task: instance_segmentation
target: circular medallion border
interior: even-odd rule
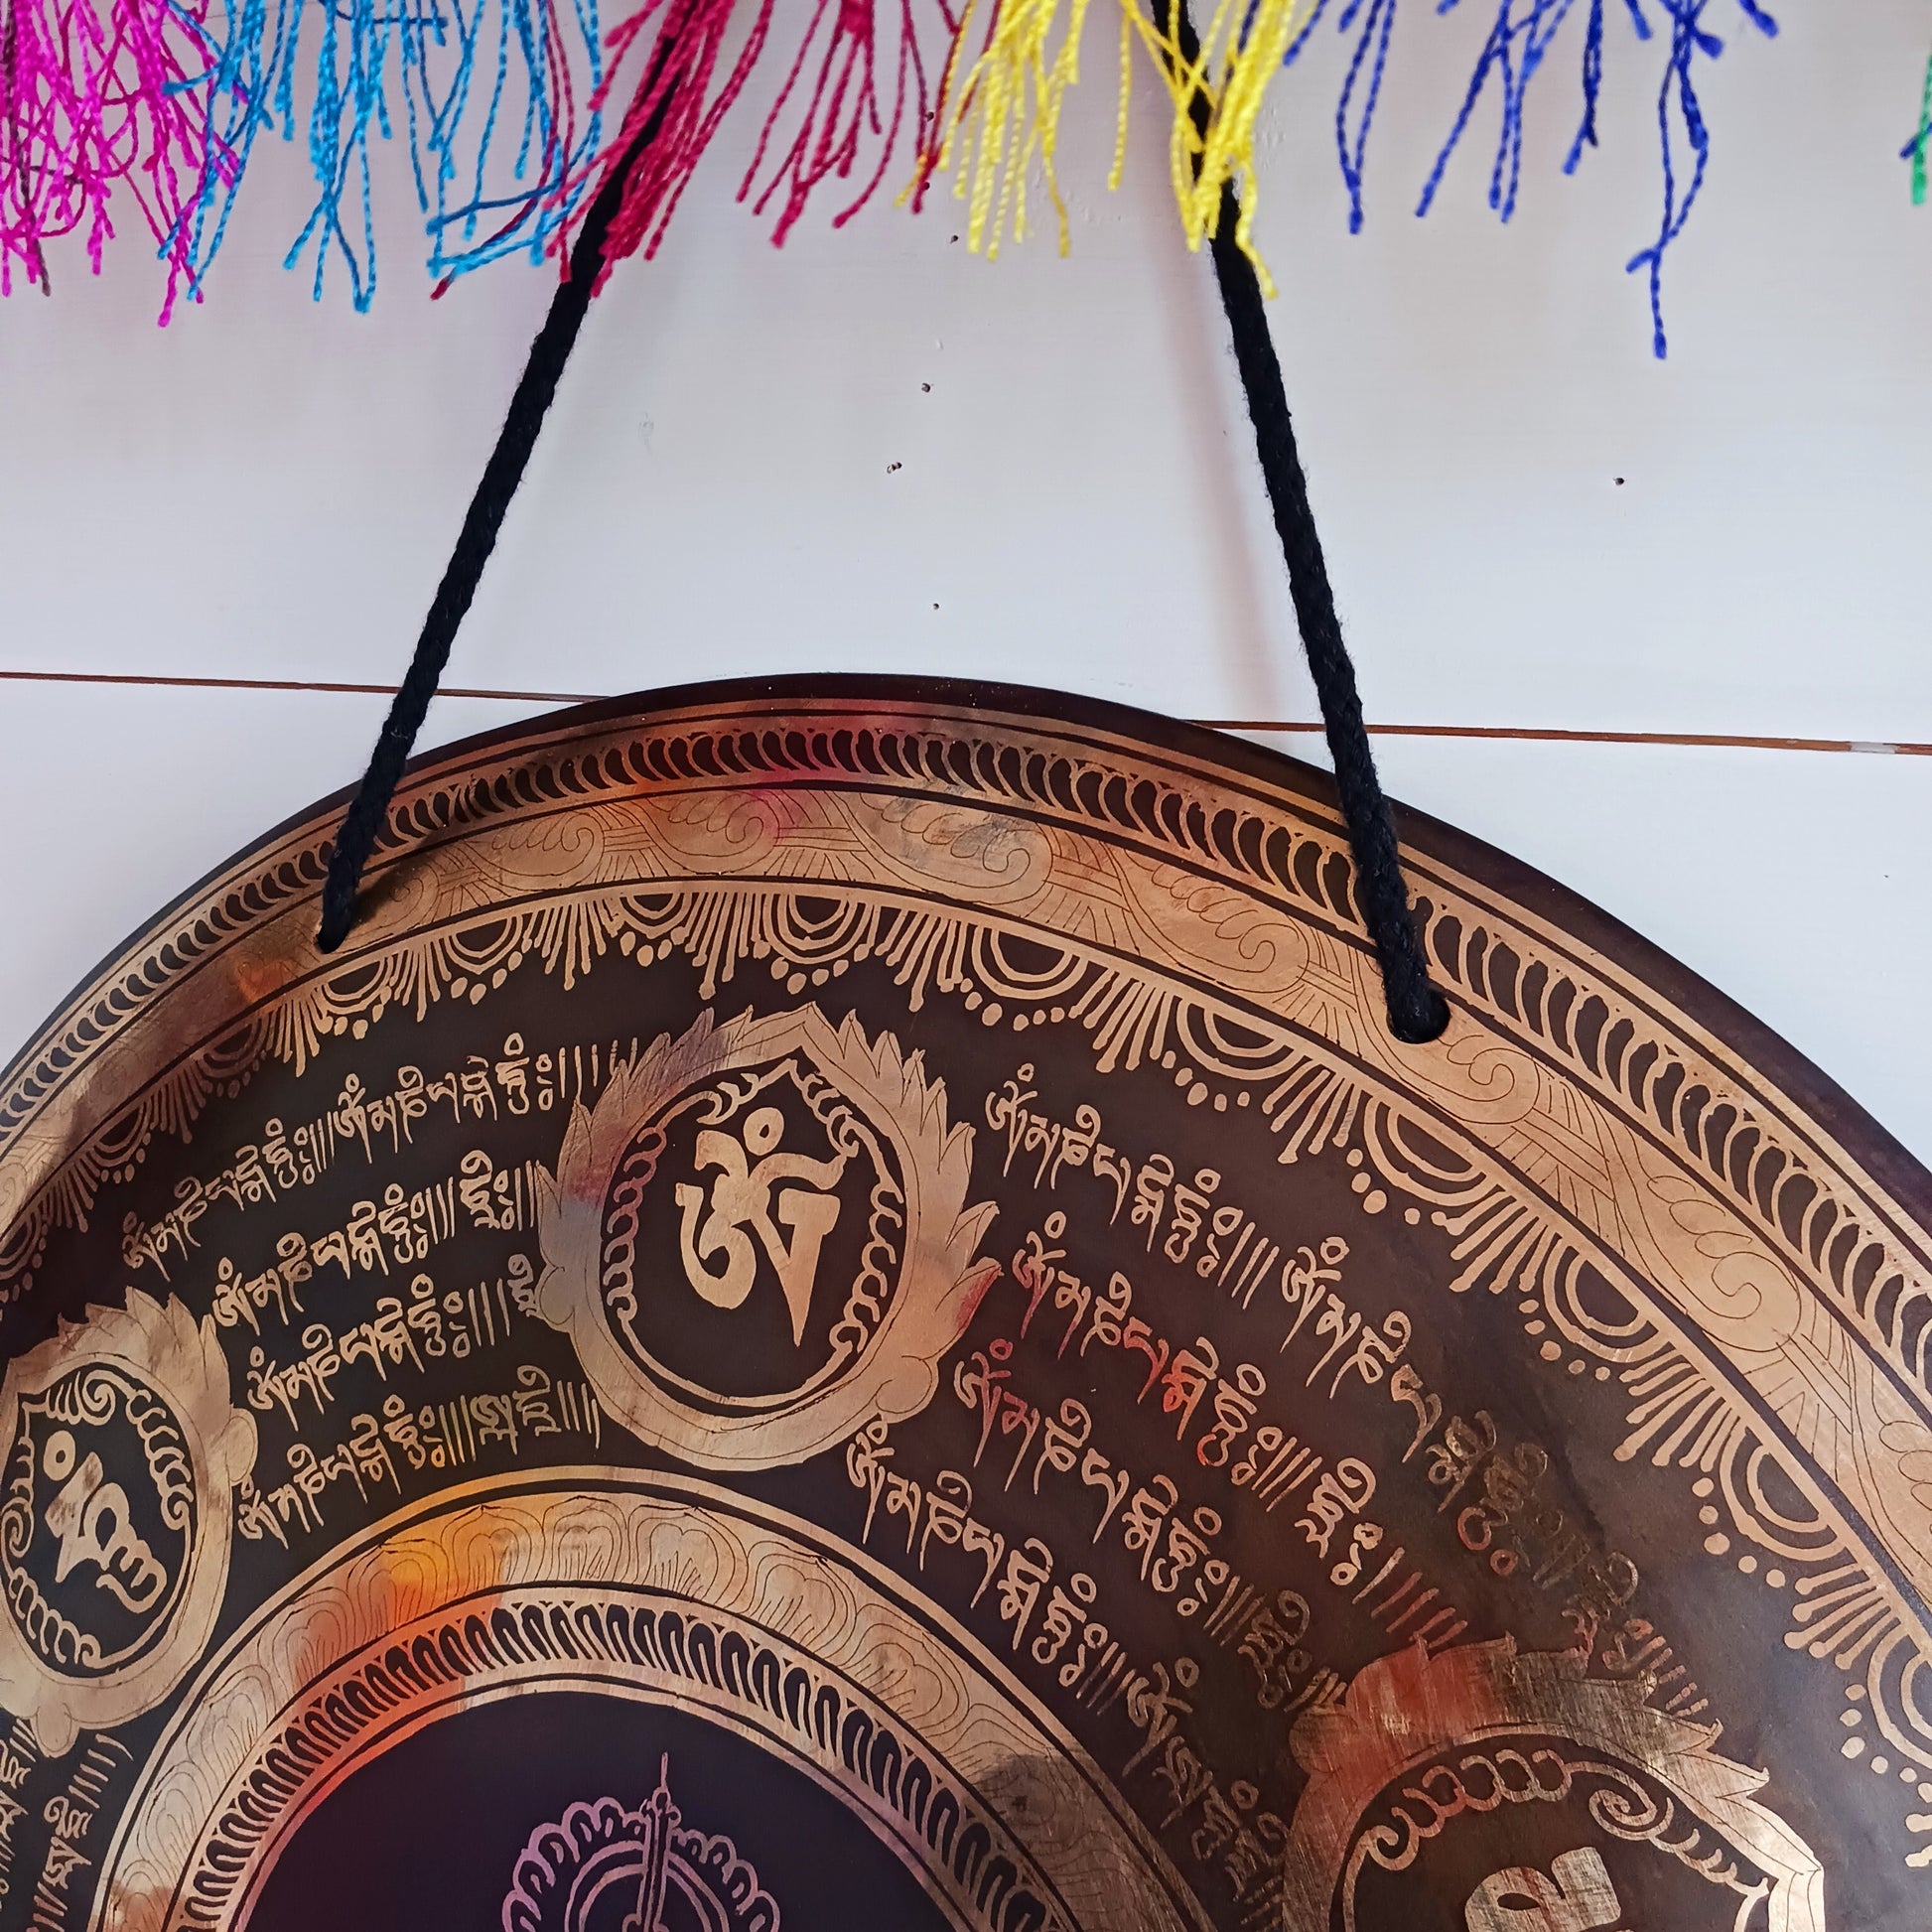
[[[1070,1737],[961,1630],[934,1646],[929,1605],[911,1613],[877,1566],[829,1554],[812,1526],[690,1481],[589,1469],[474,1486],[337,1559],[284,1593],[212,1661],[154,1752],[99,1875],[95,1921],[106,1932],[237,1927],[300,1823],[356,1768],[426,1725],[494,1699],[584,1689],[701,1713],[793,1764],[846,1803],[924,1882],[960,1932],[1203,1932],[1207,1922],[1128,1807]]]

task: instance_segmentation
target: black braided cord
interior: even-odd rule
[[[1440,1037],[1449,1022],[1449,1004],[1432,982],[1411,910],[1389,804],[1381,786],[1363,717],[1355,672],[1342,632],[1314,519],[1257,269],[1237,243],[1238,201],[1231,183],[1224,185],[1210,249],[1307,659],[1315,688],[1355,867],[1355,900],[1380,965],[1391,1033],[1406,1043],[1421,1043]],[[1199,64],[1198,43],[1183,0],[1170,0],[1175,45],[1190,67]],[[1204,127],[1207,102],[1197,94],[1193,106],[1196,129]]]
[[[1355,866],[1357,905],[1381,966],[1391,1032],[1408,1043],[1434,1039],[1448,1027],[1449,1005],[1431,982],[1411,912],[1389,806],[1380,786],[1351,662],[1341,631],[1255,266],[1236,243],[1238,204],[1231,184],[1224,186],[1211,253],[1309,665],[1315,685]],[[568,276],[560,285],[534,344],[427,617],[414,656],[379,736],[364,778],[343,821],[328,866],[318,943],[325,954],[338,948],[354,922],[360,880],[401,775],[523,473],[598,285],[609,228],[621,206],[629,173],[654,138],[670,99],[669,92],[626,155],[601,186],[571,251]],[[1182,0],[1170,0],[1176,44],[1189,64],[1198,60],[1198,44]],[[1205,121],[1206,101],[1196,98],[1196,125]]]
[[[1225,188],[1212,254],[1307,659],[1316,692],[1356,871],[1355,897],[1380,965],[1391,1032],[1404,1042],[1418,1043],[1438,1038],[1449,1025],[1449,1004],[1431,981],[1409,902],[1390,807],[1381,787],[1365,724],[1353,666],[1339,623],[1255,267],[1234,240],[1235,197]]]
[[[532,347],[430,609],[406,675],[393,701],[357,793],[347,809],[333,848],[324,885],[318,946],[326,954],[340,946],[355,920],[361,875],[383,826],[393,794],[448,661],[457,630],[469,610],[595,294],[604,265],[607,238],[631,171],[654,139],[673,94],[670,88],[620,163],[601,185],[571,250],[567,277],[560,283]]]

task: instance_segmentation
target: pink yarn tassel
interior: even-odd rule
[[[914,144],[919,144],[932,115],[932,100],[909,0],[818,0],[804,41],[762,128],[755,157],[738,194],[742,201],[751,192],[829,16],[832,24],[796,133],[754,207],[760,215],[781,190],[784,196],[771,240],[781,246],[815,188],[827,179],[850,180],[869,136],[879,140],[878,160],[857,196],[832,217],[834,227],[842,226],[873,197],[895,155],[910,104]],[[879,16],[892,7],[897,15],[898,39],[890,121],[884,115],[878,75]],[[957,26],[943,0],[937,2],[949,41]]]
[[[580,172],[566,185],[565,195],[577,197],[593,173],[602,181],[630,161],[622,199],[610,230],[599,287],[615,262],[636,251],[653,255],[686,185],[721,123],[739,97],[761,51],[768,27],[772,0],[759,0],[746,40],[716,98],[709,98],[735,0],[649,0],[644,7],[618,26],[609,37],[612,64],[592,106],[606,109],[616,81],[654,24],[643,74],[616,132],[591,168]],[[634,160],[631,152],[653,119],[659,121],[653,138]],[[567,251],[567,242],[560,233],[556,246]]]
[[[0,0],[0,294],[9,291],[16,271],[49,289],[48,241],[84,230],[89,261],[98,274],[104,242],[115,232],[109,204],[122,193],[138,209],[169,268],[161,320],[165,325],[184,279],[192,285],[193,220],[207,184],[224,172],[208,141],[207,79],[214,55],[200,12],[152,0]]]

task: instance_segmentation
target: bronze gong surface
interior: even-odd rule
[[[97,971],[0,1080],[0,1926],[56,1929],[499,1927],[522,1932],[814,1932],[858,1925],[962,1932],[1817,1932],[1932,1924],[1932,1480],[1927,1175],[1822,1077],[1695,978],[1542,878],[1410,814],[1404,855],[1450,1029],[1420,1047],[1389,1036],[1328,780],[1283,758],[1137,713],[1008,688],[841,679],[698,688],[563,714],[419,760],[401,786],[348,943],[316,953],[319,884],[340,801],[283,827],[189,894]]]

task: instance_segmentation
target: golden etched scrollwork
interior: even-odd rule
[[[1645,1703],[1638,1686],[1587,1678],[1580,1654],[1522,1654],[1507,1639],[1429,1654],[1419,1647],[1381,1660],[1358,1673],[1341,1701],[1298,1720],[1290,1746],[1311,1777],[1289,1833],[1284,1923],[1298,1930],[1329,1925],[1330,1902],[1338,1899],[1346,1932],[1357,1932],[1356,1892],[1364,1867],[1405,1870],[1421,1845],[1466,1813],[1584,1797],[1589,1818],[1608,1838],[1650,1844],[1731,1895],[1722,1916],[1744,1925],[1762,1900],[1778,1932],[1824,1932],[1824,1873],[1816,1857],[1777,1815],[1754,1799],[1767,1774],[1717,1754],[1710,1731],[1668,1717]],[[1740,1877],[1740,1859],[1761,1874],[1752,1884]]]
[[[1140,1825],[1068,1737],[961,1632],[939,1649],[879,1572],[824,1555],[810,1527],[676,1478],[600,1491],[597,1471],[575,1471],[578,1481],[488,1484],[414,1523],[376,1534],[292,1589],[207,1668],[156,1750],[98,1881],[97,1922],[108,1932],[238,1925],[309,1806],[395,1735],[491,1700],[595,1683],[606,1694],[710,1714],[827,1784],[918,1872],[961,1932],[1206,1932],[1206,1922]]]
[[[539,1214],[545,1269],[536,1291],[540,1313],[569,1334],[603,1405],[646,1442],[711,1469],[752,1469],[802,1460],[842,1442],[875,1415],[892,1424],[923,1408],[937,1385],[939,1359],[958,1339],[999,1265],[975,1257],[994,1207],[967,1205],[973,1129],[947,1125],[944,1093],[889,1034],[870,1043],[854,1019],[835,1030],[815,1008],[715,1025],[706,1013],[680,1038],[660,1037],[619,1070],[593,1108],[576,1105]],[[635,1339],[640,1286],[634,1197],[654,1174],[664,1143],[661,1123],[675,1102],[696,1094],[718,1167],[735,1160],[737,1175],[719,1174],[706,1220],[704,1188],[684,1181],[686,1286],[710,1300],[745,1299],[759,1261],[750,1227],[756,1216],[782,1279],[796,1261],[817,1272],[816,1230],[871,1210],[868,1272],[842,1288],[846,1311],[831,1329],[831,1359],[815,1375],[760,1400],[712,1398],[665,1372]],[[785,1071],[833,1127],[834,1159],[816,1164],[777,1149],[778,1112],[746,1105]],[[801,1184],[775,1196],[767,1170],[837,1188],[851,1157],[876,1136],[895,1152],[866,1198]],[[743,1280],[727,1288],[706,1267],[709,1253],[736,1248]],[[814,1282],[784,1279],[798,1338]],[[748,1137],[761,1126],[771,1139],[741,1144],[717,1128],[743,1113]],[[789,1249],[771,1216],[792,1226]],[[814,1235],[801,1258],[799,1227]]]
[[[65,1755],[82,1728],[108,1729],[140,1716],[167,1697],[199,1660],[219,1612],[227,1581],[233,1516],[231,1492],[252,1467],[257,1438],[253,1417],[230,1406],[228,1369],[211,1320],[197,1321],[182,1303],[129,1292],[124,1309],[92,1309],[84,1325],[63,1324],[53,1338],[9,1364],[0,1399],[0,1707],[29,1722],[43,1750]]]
[[[880,699],[783,698],[565,723],[506,748],[456,753],[405,783],[371,877],[371,915],[342,954],[323,961],[310,943],[327,819],[295,828],[214,883],[103,971],[18,1063],[0,1097],[0,1291],[18,1296],[52,1227],[84,1219],[99,1187],[268,1056],[300,1066],[388,1012],[486,998],[513,973],[544,971],[567,985],[599,960],[689,961],[709,1002],[742,973],[769,972],[799,998],[822,999],[852,963],[884,963],[911,1012],[942,998],[1005,1030],[1059,1023],[1085,1031],[1097,1075],[1175,1060],[1202,1106],[1255,1105],[1286,1162],[1340,1147],[1363,1155],[1363,1210],[1426,1212],[1454,1242],[1456,1292],[1522,1297],[1559,1350],[1612,1379],[1627,1400],[1621,1455],[1696,1474],[1724,1542],[1792,1572],[1787,1642],[1864,1678],[1875,1731],[1904,1758],[1932,1773],[1927,1592],[1932,1581],[1932,1277],[1922,1216],[1837,1144],[1798,1084],[1789,1092],[1606,949],[1577,939],[1428,848],[1406,853],[1431,957],[1455,1010],[1444,1039],[1416,1048],[1389,1040],[1334,812],[1274,769],[1196,741],[1165,753],[1108,728]]]
[[[671,1792],[668,1756],[661,1766],[657,1786],[641,1805],[630,1809],[614,1797],[572,1803],[559,1820],[538,1825],[521,1850],[501,1911],[502,1932],[586,1932],[607,1892],[636,1898],[630,1922],[642,1929],[662,1925],[665,1904],[679,1899],[708,1932],[780,1932],[780,1905],[760,1886],[756,1869],[726,1834],[709,1834],[687,1823]]]

